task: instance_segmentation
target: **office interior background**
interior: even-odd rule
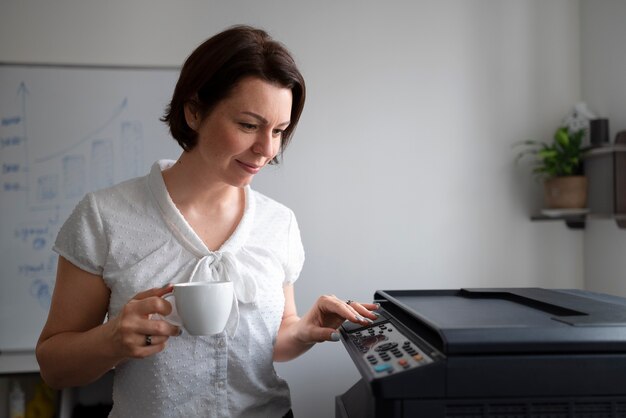
[[[533,177],[527,164],[515,164],[515,143],[530,138],[547,141],[576,102],[584,101],[596,115],[610,119],[610,139],[626,128],[626,2],[619,0],[527,0],[297,1],[115,0],[104,2],[73,0],[4,0],[0,6],[0,62],[17,63],[122,66],[180,66],[188,54],[206,38],[231,25],[241,23],[262,27],[292,50],[307,82],[308,96],[303,117],[281,165],[269,168],[254,181],[253,187],[292,208],[298,219],[308,260],[295,287],[299,312],[303,314],[320,294],[336,294],[339,298],[370,301],[376,289],[426,289],[472,287],[515,287],[580,288],[626,296],[626,232],[609,219],[589,219],[584,230],[568,229],[563,221],[531,221],[530,216],[542,207],[541,185]],[[360,376],[340,343],[324,343],[292,362],[277,365],[278,372],[290,382],[295,415],[300,418],[333,416],[335,396],[347,390]]]

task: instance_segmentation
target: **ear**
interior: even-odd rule
[[[200,123],[199,113],[194,103],[190,102],[186,102],[184,106],[184,111],[186,122],[190,128],[196,131]]]

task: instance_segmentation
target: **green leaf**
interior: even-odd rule
[[[569,136],[567,130],[567,128],[558,128],[555,134],[555,141],[559,144],[565,147],[569,144]]]
[[[535,160],[533,172],[537,177],[553,177],[577,174],[580,174],[582,170],[582,150],[581,146],[585,133],[584,129],[579,130],[570,133],[567,127],[560,127],[555,131],[552,143],[547,143],[535,140],[527,140],[520,143],[525,148],[518,155],[516,160],[518,161],[523,157],[529,157]]]

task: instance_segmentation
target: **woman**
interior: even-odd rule
[[[289,388],[275,372],[272,362],[292,360],[318,342],[340,339],[336,329],[345,320],[366,324],[376,318],[374,304],[345,303],[333,296],[322,296],[302,318],[297,315],[293,287],[305,259],[296,220],[291,210],[251,189],[248,183],[267,164],[276,162],[297,125],[305,100],[305,83],[289,52],[261,30],[238,25],[211,38],[197,48],[186,60],[164,119],[183,151],[177,161],[157,161],[148,175],[85,196],[60,230],[54,249],[60,256],[51,310],[37,345],[37,356],[44,381],[56,388],[88,384],[115,367],[112,417],[172,417],[291,416]],[[159,317],[171,313],[171,305],[161,297],[171,291],[173,283],[191,281],[193,271],[203,272],[202,280],[233,280],[237,302],[225,331],[211,337],[192,337]]]

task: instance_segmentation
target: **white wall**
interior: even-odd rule
[[[619,0],[582,0],[581,5],[581,27],[582,95],[593,110],[600,116],[609,118],[610,128],[610,140],[614,141],[616,133],[626,130],[626,42],[626,2]],[[590,220],[585,231],[585,256],[584,260],[586,289],[626,296],[626,230],[618,228],[613,220]]]
[[[101,2],[78,0],[37,1],[33,0],[4,0],[0,17],[0,61],[141,65],[179,65],[195,46],[210,35],[236,22],[262,26],[292,49],[308,82],[308,99],[303,118],[283,164],[256,179],[254,186],[293,208],[298,217],[308,258],[296,290],[301,313],[322,293],[333,293],[343,298],[370,300],[376,289],[505,286],[583,287],[583,232],[568,230],[562,222],[530,222],[529,214],[540,207],[539,186],[532,181],[528,168],[514,165],[514,142],[529,138],[549,139],[563,116],[580,97],[578,1],[563,0],[447,0],[382,2],[369,0],[321,1],[232,1],[228,2],[131,0]],[[297,417],[333,417],[334,396],[347,390],[359,376],[341,344],[321,344],[299,359],[278,367],[290,383]]]

